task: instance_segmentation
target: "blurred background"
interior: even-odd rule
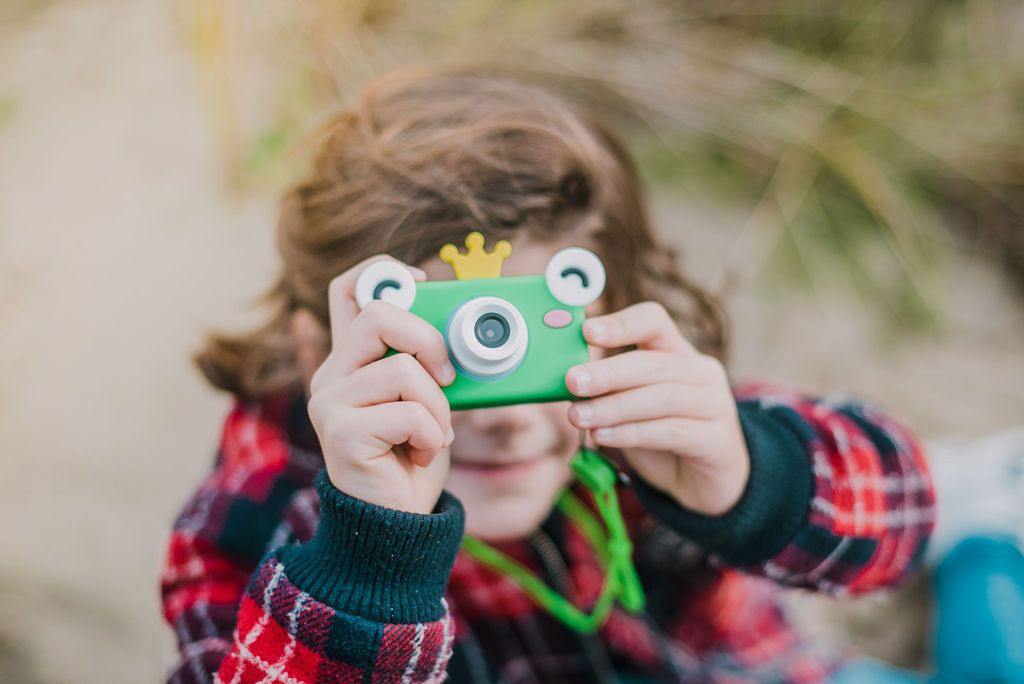
[[[1010,0],[676,1],[531,0],[527,2],[370,0],[2,0],[0,14],[0,443],[0,682],[156,681],[174,656],[172,636],[160,621],[157,584],[166,536],[178,508],[211,463],[228,399],[206,388],[188,359],[208,327],[241,327],[260,318],[254,301],[276,273],[273,233],[277,196],[307,161],[303,141],[326,115],[356,98],[369,78],[406,65],[443,62],[509,66],[527,70],[597,110],[629,138],[651,186],[660,231],[682,250],[686,268],[726,299],[733,323],[731,364],[735,376],[789,380],[820,391],[854,393],[882,404],[931,440],[976,438],[1024,423],[1024,4]],[[928,608],[920,582],[894,594],[838,604],[794,595],[792,608],[809,629],[904,666],[924,666]]]

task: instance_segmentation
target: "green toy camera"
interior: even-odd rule
[[[356,300],[361,307],[378,298],[419,315],[443,333],[456,371],[456,381],[443,389],[453,410],[572,399],[564,381],[567,369],[590,358],[582,333],[585,306],[597,300],[604,290],[606,275],[600,259],[587,249],[572,247],[561,250],[549,260],[544,275],[501,278],[501,262],[511,254],[511,245],[506,241],[499,242],[491,253],[484,250],[484,237],[478,232],[466,237],[466,254],[449,244],[439,252],[442,260],[452,265],[457,280],[416,283],[410,271],[396,261],[381,261],[370,265],[359,276],[356,287]]]

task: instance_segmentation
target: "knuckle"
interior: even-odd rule
[[[712,381],[723,379],[727,377],[727,373],[723,363],[718,358],[707,355],[701,355],[700,360],[703,375],[707,380]]]
[[[430,393],[428,401],[431,403],[431,413],[438,418],[440,424],[451,424],[451,411],[449,403],[441,388],[435,383],[431,382],[431,386],[435,389]]]
[[[440,389],[436,384],[418,359],[410,354],[402,352],[389,357],[389,380],[401,390],[404,396],[414,395],[417,400],[424,401],[431,405],[438,404],[443,396]],[[433,387],[437,391],[432,391]]]
[[[382,300],[372,300],[363,307],[358,316],[365,322],[378,327],[387,318],[389,305]]]
[[[423,438],[428,450],[435,453],[441,449],[444,445],[443,435],[439,427],[429,427],[424,427],[424,433]]]
[[[435,351],[439,345],[443,345],[443,339],[439,331],[433,326],[409,311],[399,309],[396,313],[396,317],[401,320],[401,325],[413,344],[421,351],[428,352]]]
[[[659,302],[652,300],[645,300],[641,305],[645,314],[659,316],[666,314],[666,311],[663,305]]]
[[[325,414],[325,401],[322,394],[314,391],[311,395],[307,403],[307,411],[309,412],[311,420],[315,420]]]
[[[447,344],[440,330],[427,323],[428,335],[430,339],[430,347],[439,352],[447,356]]]
[[[406,402],[409,404],[408,411],[409,423],[410,432],[418,437],[420,441],[432,445],[440,446],[441,440],[441,436],[439,427],[436,421],[425,405],[419,402]]]
[[[338,297],[344,295],[346,292],[347,284],[350,271],[347,271],[333,277],[328,284],[328,296],[332,301]]]
[[[328,358],[315,370],[310,379],[310,391],[311,397],[316,395],[322,390],[328,387],[332,382],[337,383],[344,376],[339,376],[335,369],[332,369],[333,356],[328,356]]]
[[[398,379],[405,379],[416,373],[420,365],[418,361],[410,354],[406,352],[400,352],[393,355],[390,362]]]
[[[418,350],[428,353],[446,349],[443,335],[437,328],[415,314],[403,309],[398,309],[393,313],[414,345],[418,346]]]
[[[428,425],[433,419],[426,406],[419,402],[415,401],[408,401],[406,409],[409,420],[415,425],[422,429],[423,427]]]
[[[313,399],[319,390],[323,388],[325,381],[323,367],[322,365],[312,374],[310,381],[311,404]]]
[[[649,300],[642,303],[643,311],[645,315],[657,320],[662,323],[672,320],[665,306],[659,302],[651,300]]]
[[[319,434],[323,424],[323,420],[326,415],[318,400],[316,395],[312,395],[307,403],[307,409],[309,420],[315,431]]]

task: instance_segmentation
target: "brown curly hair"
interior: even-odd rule
[[[470,229],[483,231],[489,241],[525,234],[536,239],[566,231],[583,231],[592,236],[609,275],[605,302],[610,311],[648,298],[661,302],[673,314],[685,333],[702,351],[722,358],[726,342],[723,316],[714,299],[679,272],[674,250],[658,242],[652,232],[636,167],[626,150],[606,128],[575,111],[569,103],[527,79],[506,74],[417,70],[397,74],[372,83],[356,106],[335,116],[320,132],[312,172],[283,196],[276,238],[284,270],[262,299],[273,307],[269,321],[245,334],[212,333],[194,359],[210,384],[246,399],[256,399],[284,391],[301,391],[301,380],[289,331],[291,313],[303,306],[328,326],[328,283],[337,275],[371,255],[385,252],[407,263],[418,264],[435,255],[440,244],[460,241]]]

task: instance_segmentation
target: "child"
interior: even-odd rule
[[[773,387],[732,388],[720,361],[725,333],[713,300],[676,271],[674,255],[652,234],[633,163],[612,135],[542,89],[508,77],[476,73],[410,73],[375,83],[355,110],[341,114],[324,130],[313,172],[285,197],[277,235],[285,270],[270,294],[277,312],[269,323],[247,336],[214,336],[197,361],[211,383],[239,398],[226,421],[216,464],[176,522],[163,579],[164,614],[179,639],[181,660],[170,678],[183,682],[489,681],[818,681],[828,678],[841,661],[797,637],[783,617],[772,586],[803,587],[843,596],[895,584],[916,565],[933,524],[933,494],[922,451],[907,430],[861,404],[817,400]],[[549,257],[564,246],[589,247],[607,268],[607,288],[583,327],[594,359],[569,370],[565,382],[578,401],[452,412],[441,390],[455,373],[438,330],[405,310],[377,301],[360,311],[352,295],[358,273],[370,262],[390,257],[410,265],[418,280],[452,278],[436,251],[476,229],[514,244],[503,275],[541,274]],[[567,462],[578,447],[581,427],[602,450],[621,459],[633,483],[619,489],[648,606],[641,616],[617,608],[593,635],[573,631],[536,605],[515,581],[458,551],[464,530],[522,563],[586,611],[605,581],[595,550],[553,503],[572,480]]]

